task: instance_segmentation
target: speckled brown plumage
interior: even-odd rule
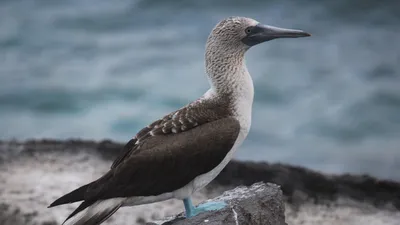
[[[226,117],[233,116],[232,105],[231,99],[227,96],[223,98],[213,99],[200,99],[176,111],[175,111],[152,123],[138,132],[133,139],[126,144],[121,154],[114,162],[110,168],[114,168],[120,164],[128,155],[147,149],[141,147],[149,137],[154,136],[165,135],[173,133],[180,133],[209,122],[215,121]]]
[[[239,123],[231,117],[228,117],[223,119],[217,120],[178,134],[168,134],[148,137],[144,142],[138,144],[140,150],[136,152],[134,157],[127,157],[125,163],[119,164],[112,170],[94,183],[88,187],[85,197],[86,200],[99,199],[104,199],[112,197],[153,196],[176,190],[190,182],[197,176],[205,173],[209,171],[219,164],[232,147],[236,139],[240,129]],[[217,130],[219,135],[214,135]]]
[[[147,137],[144,141],[134,145],[138,149],[134,151],[135,157],[124,157],[124,159],[107,173],[97,180],[85,186],[74,194],[68,194],[55,201],[51,206],[75,201],[84,200],[81,204],[67,219],[67,220],[97,201],[111,198],[141,196],[156,196],[165,193],[172,192],[184,186],[200,175],[208,172],[214,168],[223,160],[234,144],[240,131],[240,126],[238,121],[231,117],[226,117],[193,128],[185,132],[181,132],[176,134],[171,133]]]

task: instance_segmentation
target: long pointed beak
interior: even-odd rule
[[[257,25],[262,29],[261,36],[263,36],[265,38],[291,38],[306,37],[311,36],[310,34],[305,32],[301,30],[289,29],[276,27],[272,26],[262,25]]]
[[[288,29],[271,26],[259,24],[257,25],[251,29],[250,33],[241,41],[249,46],[252,46],[271,40],[279,38],[291,38],[306,37],[311,36],[310,34],[301,30]]]

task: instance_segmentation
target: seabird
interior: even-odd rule
[[[206,70],[211,88],[199,99],[165,116],[142,129],[126,144],[121,153],[113,163],[110,170],[100,178],[73,191],[61,197],[52,203],[49,207],[75,202],[83,201],[62,224],[75,225],[96,225],[102,223],[121,207],[151,203],[174,198],[183,200],[186,217],[192,217],[204,211],[221,209],[225,206],[225,202],[211,202],[195,207],[191,201],[191,195],[205,186],[216,177],[232,158],[234,153],[242,143],[249,131],[251,123],[251,115],[254,91],[252,79],[245,64],[244,56],[246,51],[253,46],[276,38],[293,38],[311,36],[302,30],[285,29],[261,24],[255,20],[243,17],[230,17],[223,20],[216,25],[209,36],[206,44],[205,61]]]

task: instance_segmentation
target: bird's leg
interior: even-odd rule
[[[226,205],[226,203],[221,201],[222,202],[208,202],[198,205],[197,207],[193,206],[192,202],[190,197],[188,198],[186,198],[183,200],[185,208],[186,214],[186,218],[189,218],[195,216],[200,213],[208,211],[212,211],[221,209],[225,207]]]
[[[186,212],[185,213],[187,218],[188,218],[192,217],[196,215],[195,212],[195,207],[193,205],[190,197],[183,199],[185,210]]]

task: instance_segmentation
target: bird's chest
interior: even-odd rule
[[[249,132],[251,124],[251,104],[246,104],[244,103],[240,105],[239,104],[240,110],[235,111],[233,116],[239,121],[241,128],[238,137],[235,142],[232,148],[220,164],[211,171],[196,178],[194,182],[194,189],[197,190],[203,187],[213,180],[231,160],[234,156],[234,154],[239,147],[243,142],[247,136]]]
[[[233,111],[233,116],[239,121],[241,129],[240,134],[239,132],[238,142],[243,141],[246,137],[250,130],[252,118],[252,106],[253,100],[252,96],[248,97],[244,99],[239,98],[233,105],[234,110]],[[243,140],[240,139],[243,138]]]
[[[236,151],[243,142],[247,136],[249,132],[251,124],[251,120],[253,97],[253,93],[251,87],[248,93],[246,92],[240,96],[234,96],[235,101],[230,105],[232,112],[232,116],[239,121],[240,125],[240,131],[238,136],[233,146],[225,157],[220,164],[210,171],[195,178],[194,180],[184,187],[174,192],[174,196],[177,198],[183,198],[189,196],[194,192],[204,187],[216,177],[231,160],[233,158]]]

